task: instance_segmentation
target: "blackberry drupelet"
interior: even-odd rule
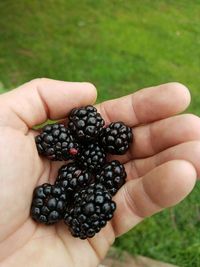
[[[63,124],[59,124],[55,123],[56,124],[52,124],[44,126],[41,133],[37,136],[36,136],[35,140],[36,144],[39,154],[46,156],[48,159],[56,161],[67,160],[72,159],[76,156],[79,151],[79,146],[77,142],[75,142],[75,141],[69,130]]]
[[[91,172],[98,172],[106,162],[106,154],[103,147],[102,147],[97,143],[93,143],[83,147],[82,151],[80,153],[77,158],[78,159],[77,164],[78,164],[84,168]]]
[[[88,106],[80,108],[76,108],[72,110],[69,116],[69,121],[68,126],[71,131],[77,139],[83,142],[94,141],[98,136],[101,132],[105,123],[103,119],[99,113],[98,113],[96,108],[90,105],[88,105]]]
[[[36,221],[45,224],[53,224],[57,222],[62,219],[66,210],[66,195],[63,188],[45,183],[45,184],[42,185],[35,188],[33,195],[33,197],[31,209],[31,217]]]
[[[100,137],[100,141],[102,145],[108,153],[113,154],[120,155],[125,154],[129,147],[129,144],[132,142],[133,138],[132,132],[130,127],[126,126],[123,122],[113,122],[105,128],[104,128],[102,133]]]
[[[74,195],[74,207],[68,210],[65,215],[64,220],[68,227],[71,233],[74,237],[78,237],[82,239],[91,238],[97,233],[106,225],[108,221],[112,219],[116,206],[115,202],[113,201],[111,196],[102,184],[91,184],[88,188],[84,189]]]
[[[119,161],[115,160],[106,164],[102,169],[99,174],[97,174],[96,178],[96,182],[99,183],[100,183],[105,186],[105,187],[112,196],[116,194],[117,192],[122,186],[125,182],[127,175],[124,167]]]
[[[59,170],[57,179],[56,180],[56,184],[57,184],[64,188],[64,189],[66,193],[67,197],[73,200],[73,197],[74,193],[83,188],[88,186],[92,181],[92,174],[90,173],[86,170],[81,168],[75,163],[68,163],[67,165],[63,165]]]

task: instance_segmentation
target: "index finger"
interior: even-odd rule
[[[104,118],[107,124],[113,121],[122,121],[131,127],[135,126],[135,125],[148,123],[157,120],[163,119],[182,112],[187,108],[190,103],[191,98],[189,90],[183,85],[179,83],[168,83],[162,85],[146,88],[138,91],[130,95],[122,97],[117,99],[106,101],[102,103],[97,105],[97,108]]]

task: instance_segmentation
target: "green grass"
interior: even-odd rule
[[[0,92],[6,91],[5,88],[12,88],[31,79],[38,77],[47,77],[64,80],[79,81],[92,81],[98,89],[99,95],[98,101],[116,97],[129,93],[141,88],[171,81],[179,81],[190,88],[193,98],[192,104],[189,111],[200,114],[200,92],[199,88],[200,80],[200,0],[185,1],[157,0],[152,1],[148,0],[117,0],[98,0],[76,0],[16,1],[9,0],[0,2]],[[147,220],[120,239],[116,240],[116,245],[133,253],[137,253],[174,263],[178,265],[195,267],[200,266],[200,220],[199,187],[197,187],[187,200],[173,209],[168,210]]]

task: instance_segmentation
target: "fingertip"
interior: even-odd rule
[[[83,87],[87,90],[88,96],[91,97],[91,102],[94,103],[96,102],[97,96],[97,90],[94,84],[89,82],[82,82]]]
[[[181,83],[177,82],[172,82],[164,84],[164,89],[171,90],[173,95],[176,94],[178,97],[179,95],[179,100],[183,107],[187,108],[189,105],[191,101],[191,94],[189,90],[186,86]]]
[[[178,181],[177,186],[177,190],[181,189],[180,191],[182,194],[183,198],[190,193],[193,189],[195,185],[197,178],[197,172],[194,166],[191,162],[184,160],[175,160],[171,162],[173,165],[174,173],[177,172]],[[180,170],[182,171],[182,175],[180,175]]]
[[[89,89],[94,90],[92,91],[96,91],[96,88],[94,84],[89,82],[82,82],[82,86],[83,85]]]

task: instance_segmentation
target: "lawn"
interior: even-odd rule
[[[90,81],[97,86],[99,94],[98,101],[121,96],[144,87],[172,81],[178,81],[188,86],[191,91],[193,99],[189,112],[193,112],[200,115],[200,22],[200,0],[187,1],[157,0],[125,0],[98,0],[70,0],[22,1],[5,0],[0,2],[0,91],[5,91],[36,77],[47,77],[64,80],[79,81]],[[174,208],[148,219],[124,236],[118,239],[115,245],[134,254],[138,253],[185,267],[200,267],[200,185],[198,185],[189,198]]]

